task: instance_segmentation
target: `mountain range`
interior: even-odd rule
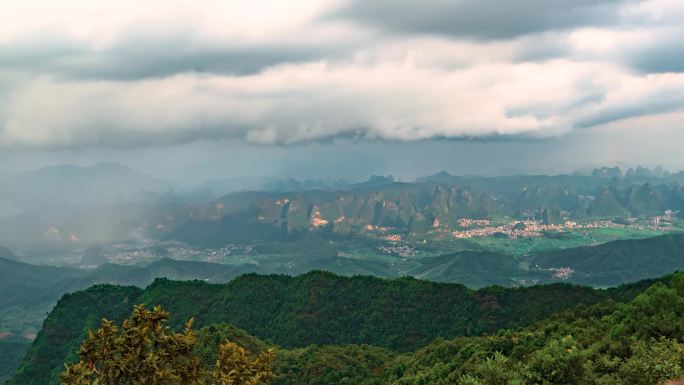
[[[123,165],[115,163],[99,163],[92,166],[57,165],[13,175],[5,176],[0,180],[0,216],[15,214],[19,212],[48,207],[83,205],[99,205],[117,202],[129,199],[135,195],[147,191],[165,191],[172,187],[171,183],[145,174]]]
[[[91,167],[57,166],[10,177],[0,183],[0,212],[0,242],[16,249],[32,248],[30,252],[80,248],[99,243],[114,242],[134,238],[174,239],[193,244],[210,245],[252,241],[289,239],[310,232],[333,236],[361,235],[367,226],[391,227],[408,236],[418,236],[430,231],[446,231],[459,229],[459,219],[505,217],[513,219],[535,219],[548,223],[561,223],[566,220],[581,221],[604,219],[625,219],[629,217],[661,214],[666,210],[684,213],[684,174],[657,174],[639,169],[625,177],[613,170],[598,170],[592,175],[569,175],[551,176],[517,175],[496,177],[456,176],[443,172],[411,182],[397,182],[390,176],[375,176],[363,183],[319,182],[269,179],[253,181],[253,186],[265,191],[238,191],[215,199],[214,194],[230,188],[211,188],[211,183],[193,192],[172,189],[172,184],[115,164],[99,164]]]
[[[414,235],[436,230],[452,230],[460,228],[459,220],[465,218],[486,219],[503,216],[519,219],[535,219],[548,223],[562,223],[566,220],[580,221],[614,219],[661,214],[665,211],[684,212],[684,189],[676,184],[618,184],[591,177],[509,177],[466,180],[456,184],[426,182],[420,183],[394,183],[345,191],[314,191],[287,193],[261,192],[245,192],[231,194],[214,201],[209,205],[193,207],[192,216],[186,213],[177,228],[171,223],[162,224],[167,231],[154,235],[195,244],[210,244],[256,240],[281,239],[303,232],[315,231],[343,235],[362,233],[367,226],[391,227],[408,235]]]

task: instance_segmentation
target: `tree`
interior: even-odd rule
[[[622,380],[622,384],[629,385],[652,385],[663,384],[666,380],[670,380],[681,377],[684,373],[684,345],[672,340],[662,338],[657,340],[650,340],[646,341],[633,339],[632,344],[632,356],[625,360],[624,364],[619,369],[619,376]]]
[[[188,321],[182,333],[173,332],[167,324],[170,314],[156,306],[151,312],[142,305],[137,305],[129,319],[124,320],[120,329],[114,322],[104,319],[100,328],[94,331],[90,330],[79,351],[80,362],[70,365],[66,365],[61,377],[61,385],[262,385],[269,384],[273,377],[271,370],[274,354],[273,350],[268,350],[253,358],[244,349],[233,343],[226,341],[219,346],[215,366],[209,370],[203,367],[195,351],[197,338],[192,329],[193,319]]]
[[[488,358],[472,371],[477,375],[466,374],[461,377],[460,385],[517,385],[523,383],[519,375],[511,365],[510,360],[505,356],[499,352],[495,352],[493,357]]]
[[[531,383],[545,385],[581,385],[589,383],[585,377],[588,375],[587,358],[588,351],[579,346],[573,337],[568,335],[559,339],[555,339],[548,342],[545,346],[533,353],[529,359],[527,366]]]
[[[232,342],[225,342],[219,346],[215,367],[212,373],[212,384],[219,385],[258,385],[270,383],[273,377],[270,367],[274,357],[273,351],[269,350],[261,354],[254,359],[251,359],[245,349]]]

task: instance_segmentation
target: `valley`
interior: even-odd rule
[[[95,302],[124,300],[109,317],[121,317],[132,302],[161,303],[182,317],[207,316],[206,309],[223,306],[213,303],[176,306],[187,292],[206,297],[220,288],[248,285],[226,302],[237,300],[247,292],[276,302],[264,304],[290,318],[282,330],[265,321],[272,319],[241,302],[236,318],[200,320],[200,326],[227,323],[281,347],[285,357],[297,357],[312,344],[363,344],[386,365],[400,354],[427,346],[436,338],[483,335],[502,329],[519,328],[582,304],[591,306],[608,301],[628,301],[656,279],[684,269],[684,191],[678,186],[683,174],[609,178],[597,172],[583,176],[555,176],[459,177],[441,173],[409,183],[376,177],[362,184],[337,185],[332,189],[301,191],[239,191],[221,197],[149,192],[143,197],[65,207],[42,206],[0,218],[0,239],[12,249],[0,249],[0,355],[7,357],[1,377],[9,378],[23,359],[24,367],[35,367],[30,349],[44,349],[41,334],[55,309],[74,293],[99,293]],[[399,328],[416,332],[405,339],[378,328],[379,316],[402,320],[409,314],[383,314],[389,306],[415,306],[415,292],[410,289],[448,291],[455,302],[444,322],[467,317],[449,326],[423,320]],[[367,291],[375,293],[396,286],[409,297],[391,291],[386,299],[375,297],[330,312],[377,308],[380,313],[365,313],[359,318],[342,322],[321,313],[330,304],[344,303],[346,298],[363,299]],[[325,297],[314,304],[292,297],[301,283],[343,292],[315,292]],[[359,334],[343,329],[343,322],[373,328]],[[345,335],[337,339],[320,323],[331,322],[336,333]],[[37,375],[20,370],[18,377],[25,381]],[[318,331],[304,338],[297,330],[301,328]],[[432,306],[439,309],[443,294],[436,294]],[[334,354],[350,354],[342,348],[333,347]],[[74,349],[76,338],[63,348]],[[309,316],[314,324],[302,326]],[[479,313],[478,306],[492,309]],[[55,356],[54,365],[65,358]]]

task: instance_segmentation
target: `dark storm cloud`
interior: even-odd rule
[[[511,61],[516,62],[542,61],[571,56],[571,48],[566,40],[559,38],[556,33],[547,33],[545,34],[539,34],[532,37],[522,37],[517,40],[518,45],[517,52],[511,57]]]
[[[337,139],[391,141],[448,140],[493,142],[537,140],[571,134],[575,128],[602,125],[644,115],[670,114],[682,107],[684,48],[679,39],[684,3],[671,0],[454,0],[300,1],[288,4],[273,0],[261,3],[198,1],[190,6],[181,0],[163,2],[163,6],[130,0],[118,2],[51,3],[42,6],[39,14],[23,0],[8,0],[10,5],[0,15],[0,148],[140,148],[225,139],[268,145],[332,142]]]
[[[675,111],[681,109],[682,103],[667,102],[645,106],[637,105],[629,106],[625,106],[621,108],[608,110],[601,113],[588,119],[577,122],[576,126],[579,128],[590,128],[627,119]]]
[[[654,41],[647,45],[630,51],[626,60],[629,65],[643,73],[684,72],[684,41],[678,36],[672,36],[664,40]]]
[[[355,0],[334,16],[358,21],[373,28],[380,27],[394,32],[438,34],[474,39],[507,39],[533,33],[593,25],[604,25],[615,23],[618,19],[617,12],[622,1],[614,0],[439,0],[411,1],[379,0],[375,1]]]
[[[679,111],[684,110],[684,92],[672,92],[655,94],[645,99],[636,99],[627,103],[622,104],[603,109],[599,112],[589,117],[576,122],[576,127],[583,128],[588,128],[611,123],[627,119]]]
[[[188,72],[234,75],[244,75],[257,73],[268,67],[280,64],[316,60],[326,55],[327,50],[320,47],[273,45],[227,46],[192,41],[182,37],[166,39],[127,38],[104,50],[95,50],[85,45],[80,45],[72,41],[33,41],[26,43],[21,42],[0,47],[0,60],[3,68],[11,68],[24,71],[56,74],[67,78],[126,80],[168,76]]]

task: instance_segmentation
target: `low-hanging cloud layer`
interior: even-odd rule
[[[546,138],[603,126],[633,125],[641,117],[657,125],[659,115],[671,120],[684,106],[684,3],[680,0],[477,0],[377,1],[345,0],[288,2],[268,0],[250,2],[201,0],[195,1],[45,1],[5,0],[0,17],[0,147],[55,148],[122,147],[175,144],[204,139],[235,139],[261,144],[287,144],[311,141],[327,141],[338,137],[403,141],[439,138]]]

